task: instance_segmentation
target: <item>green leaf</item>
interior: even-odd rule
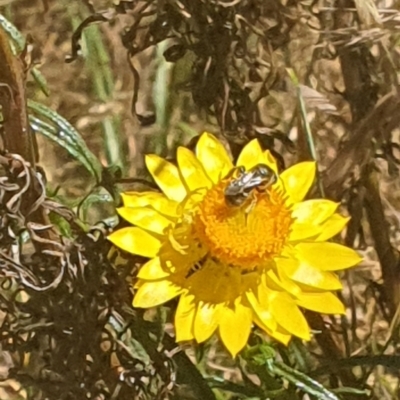
[[[242,396],[248,400],[253,398],[258,399],[262,398],[263,394],[264,394],[262,390],[254,385],[250,387],[248,386],[235,383],[222,378],[214,376],[207,378],[207,382],[212,389],[219,389],[226,392],[230,392]],[[282,394],[283,388],[278,390],[269,392],[269,395],[274,394],[272,395]]]
[[[108,331],[114,336],[115,335],[115,340],[125,345],[124,348],[131,356],[132,358],[137,359],[141,361],[146,365],[150,365],[151,362],[149,354],[146,351],[142,344],[131,335],[129,330],[127,330],[125,325],[120,322],[115,316],[111,315],[108,322],[113,329]]]
[[[43,74],[36,68],[35,67],[30,70],[30,71],[33,78],[37,84],[38,86],[45,95],[48,96],[50,95],[50,91],[49,90],[47,81]]]
[[[89,217],[89,213],[93,208],[94,205],[99,203],[101,204],[110,203],[115,213],[115,206],[113,198],[108,191],[101,187],[97,187],[83,199],[78,208],[78,214],[82,219],[84,221],[88,221]],[[108,223],[112,223],[112,227],[118,220],[117,215],[109,217],[112,218],[108,220]]]
[[[177,124],[177,128],[181,130],[187,137],[191,139],[199,134],[198,131],[193,128],[189,125],[184,122],[180,122]]]
[[[245,350],[244,357],[248,359],[252,359],[252,362],[257,365],[265,365],[276,357],[276,352],[270,345],[266,344],[259,344],[261,345],[254,346],[249,348]]]
[[[0,15],[0,25],[9,36],[12,39],[13,47],[14,52],[18,54],[21,53],[24,49],[26,44],[26,40],[25,38],[17,28],[7,19],[1,14]]]
[[[275,361],[275,352],[273,348],[265,344],[261,344],[250,348],[244,353],[244,357],[249,360],[257,372],[257,374],[262,381],[268,381],[267,377],[271,374],[274,377],[282,378],[304,392],[320,400],[339,400],[339,398],[331,391],[327,389],[317,381],[309,377],[305,374],[283,363]],[[263,369],[259,367],[267,367]]]
[[[11,40],[12,49],[14,53],[18,55],[23,52],[26,46],[26,39],[17,28],[10,21],[0,14],[0,25],[9,36]],[[30,68],[30,72],[33,78],[39,87],[46,96],[49,96],[49,91],[46,79],[36,67],[32,67],[34,68]]]
[[[369,390],[362,390],[354,388],[348,387],[342,387],[333,389],[332,388],[332,392],[336,393],[334,394],[345,395],[362,396],[367,397],[369,398],[371,394]]]
[[[308,120],[307,110],[300,83],[297,76],[295,72],[292,68],[287,68],[286,70],[292,82],[296,89],[298,105],[298,117],[302,130],[303,131],[299,133],[304,133],[306,137],[309,152],[312,159],[318,163],[317,153],[316,148],[314,137],[312,133],[310,124]],[[317,174],[318,187],[320,192],[321,197],[325,197],[324,190],[319,174]]]
[[[32,130],[43,135],[61,146],[78,161],[84,165],[89,172],[93,175],[98,183],[100,182],[102,166],[96,157],[88,148],[85,142],[80,135],[70,123],[56,112],[45,106],[32,100],[28,100],[28,108],[30,112],[29,119]]]
[[[73,238],[72,230],[70,225],[66,219],[65,219],[61,216],[55,213],[51,212],[50,211],[49,218],[52,224],[56,226],[63,237],[72,238]]]
[[[290,367],[285,364],[270,360],[267,365],[268,370],[275,375],[279,376],[284,379],[296,386],[296,387],[320,400],[339,400],[339,398],[332,392],[327,389],[322,385],[318,382],[312,379],[305,374]]]

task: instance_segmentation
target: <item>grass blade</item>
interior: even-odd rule
[[[102,166],[96,157],[88,148],[85,142],[80,135],[71,124],[57,113],[49,108],[32,100],[28,100],[28,108],[30,112],[29,118],[32,129],[48,138],[62,147],[77,160],[85,166],[91,174],[95,177],[97,182],[100,182]]]

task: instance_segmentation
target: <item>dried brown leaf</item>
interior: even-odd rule
[[[361,21],[364,25],[369,26],[376,24],[381,24],[381,19],[376,5],[374,0],[355,0],[355,3],[359,17]]]

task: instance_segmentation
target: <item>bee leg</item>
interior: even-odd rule
[[[250,202],[249,203],[246,207],[244,211],[245,213],[246,224],[247,224],[247,220],[248,216],[253,210],[257,202],[257,200],[254,194],[252,194],[250,198]]]

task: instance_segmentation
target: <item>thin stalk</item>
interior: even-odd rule
[[[306,137],[307,145],[308,149],[311,159],[315,161],[318,166],[318,158],[314,139],[309,122],[307,116],[307,111],[304,99],[302,95],[301,90],[298,79],[293,69],[287,69],[289,75],[292,81],[296,88],[297,99],[298,103],[298,107],[301,120],[302,127]],[[320,175],[317,168],[317,183],[319,192],[321,197],[325,197],[324,189]]]

